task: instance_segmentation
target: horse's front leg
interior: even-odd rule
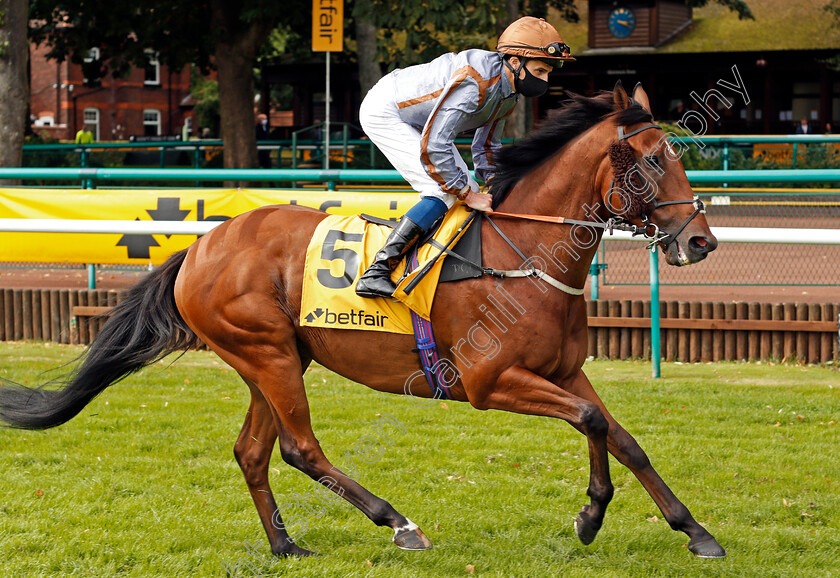
[[[610,478],[606,439],[609,424],[597,405],[568,392],[547,380],[525,369],[512,367],[503,372],[495,382],[479,391],[466,389],[471,404],[479,409],[495,409],[524,414],[554,417],[565,420],[587,437],[590,457],[590,479],[587,494],[591,499],[591,503],[583,507],[575,520],[575,529],[580,540],[586,545],[592,542],[602,524],[606,509],[613,495],[613,486]]]
[[[609,422],[609,430],[607,440],[609,452],[613,454],[619,462],[630,469],[653,499],[672,529],[686,533],[690,539],[688,549],[697,556],[704,558],[717,558],[724,557],[726,553],[713,536],[695,520],[685,505],[678,499],[653,468],[646,454],[635,440],[623,427],[619,425],[604,406],[585,374],[581,371],[578,378],[572,382],[571,391],[578,396],[596,404]]]

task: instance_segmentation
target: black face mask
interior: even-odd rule
[[[514,84],[516,91],[526,97],[539,97],[543,95],[547,92],[549,86],[548,82],[540,79],[532,74],[525,65],[526,60],[522,59],[517,70],[513,70],[513,68],[508,65],[514,73]],[[525,73],[525,77],[520,80],[519,73],[524,69]]]

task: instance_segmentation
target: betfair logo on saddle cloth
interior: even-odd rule
[[[376,252],[381,248],[392,229],[386,226],[371,223],[357,216],[344,216],[330,215],[320,223],[314,233],[307,249],[302,296],[300,324],[305,326],[379,331],[406,334],[414,334],[409,308],[428,320],[443,262],[440,250],[429,243],[420,248],[418,255],[419,267],[403,279],[404,262],[399,263],[391,278],[399,284],[395,296],[399,301],[381,298],[370,299],[357,296],[355,292],[356,281],[371,263]],[[449,211],[434,237],[442,246],[446,244],[470,214],[469,209],[459,203]],[[410,294],[406,295],[403,290],[427,263],[438,258],[429,272]],[[449,245],[454,247],[457,238]]]

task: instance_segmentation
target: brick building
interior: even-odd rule
[[[191,135],[196,134],[196,127],[192,126],[190,98],[190,72],[188,68],[175,73],[151,57],[146,68],[134,68],[125,78],[114,78],[110,73],[95,82],[86,81],[82,66],[69,61],[59,62],[46,58],[47,47],[32,44],[30,48],[30,108],[34,130],[42,135],[63,140],[73,140],[77,131],[87,124],[96,141],[126,140],[140,136],[181,135],[185,122]],[[94,49],[87,55],[87,59],[98,59],[98,50]]]

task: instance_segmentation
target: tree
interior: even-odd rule
[[[373,21],[373,16],[371,10],[371,0],[356,0],[353,12],[355,24],[355,33],[357,48],[357,55],[361,95],[363,98],[382,76],[377,47],[377,28]]]
[[[194,101],[194,107],[193,111],[195,124],[200,129],[209,129],[210,134],[216,136],[219,134],[220,124],[220,112],[218,82],[212,79],[203,76],[193,70],[191,74],[191,94]]]
[[[20,167],[22,162],[22,149],[28,118],[29,88],[27,78],[27,71],[29,48],[26,31],[29,9],[29,0],[0,0],[0,167]],[[0,180],[0,185],[13,185],[17,182]]]
[[[291,28],[304,29],[311,18],[311,3],[303,0],[197,0],[144,0],[141,4],[108,0],[32,0],[32,38],[37,42],[46,42],[50,47],[49,57],[61,60],[69,59],[80,64],[90,48],[99,47],[102,61],[117,75],[126,73],[132,66],[143,66],[152,52],[160,61],[176,70],[194,62],[205,74],[212,66],[217,69],[222,137],[225,142],[225,168],[251,168],[257,165],[253,110],[254,106],[253,68],[260,48],[277,25],[283,23]]]

